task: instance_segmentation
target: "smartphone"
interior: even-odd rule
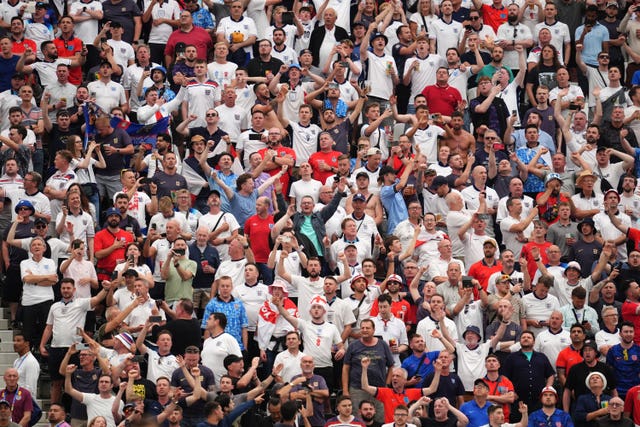
[[[432,120],[436,119],[437,118],[437,114],[429,114],[429,119]]]
[[[493,147],[494,151],[500,151],[505,149],[505,145],[501,143],[493,143]]]
[[[132,255],[131,254],[128,258],[129,263],[133,263],[134,261],[134,256]]]
[[[150,226],[150,229],[155,230],[156,230],[156,223],[152,223]]]
[[[281,240],[282,240],[283,243],[289,243],[291,242],[291,238],[288,236],[283,236]]]
[[[580,105],[575,103],[570,103],[569,108],[569,110],[573,110],[576,111],[581,109]]]
[[[131,359],[133,362],[142,363],[145,361],[144,356],[140,355],[136,355]]]
[[[162,322],[162,317],[160,316],[150,316],[149,318],[149,322],[154,323],[158,323]]]
[[[161,306],[163,302],[163,300],[161,299],[156,299],[155,302],[157,308],[159,309]]]
[[[463,276],[462,279],[463,288],[473,288],[472,277],[468,276]]]
[[[185,249],[173,249],[173,252],[177,254],[178,255],[182,256],[185,255],[186,251]]]
[[[399,141],[395,140],[391,142],[391,147],[395,147],[399,146]]]
[[[249,134],[249,140],[261,140],[262,138],[262,134],[256,133],[251,133],[253,134]]]
[[[84,343],[76,343],[75,346],[76,350],[80,351],[85,350],[89,350],[89,348],[88,344]]]

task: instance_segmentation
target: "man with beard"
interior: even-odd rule
[[[157,136],[155,151],[146,155],[144,149],[139,149],[134,157],[134,164],[136,171],[141,172],[147,169],[147,177],[152,178],[157,170],[163,171],[163,163],[164,155],[169,152],[176,154],[177,162],[176,166],[180,174],[181,170],[181,163],[178,151],[174,144],[172,144],[171,137],[169,134],[162,133]]]
[[[460,154],[466,165],[467,155],[469,152],[474,153],[476,152],[476,141],[472,134],[463,129],[464,122],[464,118],[463,114],[455,110],[451,115],[451,119],[449,123],[445,123],[443,127],[445,131],[445,137],[442,141],[442,144],[448,146],[451,154]],[[463,94],[464,97],[467,94]]]
[[[586,9],[584,24],[578,27],[575,32],[576,45],[582,45],[582,58],[585,64],[594,67],[598,66],[597,58],[600,52],[607,51],[605,43],[609,42],[609,33],[608,29],[597,21],[598,15],[598,8],[594,5],[589,5]],[[566,56],[566,62],[568,62],[568,56]]]
[[[85,64],[86,56],[79,55],[73,58],[59,58],[57,48],[53,41],[44,41],[40,47],[42,53],[44,57],[42,62],[33,62],[36,58],[36,53],[30,47],[26,47],[24,53],[20,58],[16,65],[16,71],[29,74],[36,71],[43,87],[55,86],[57,79],[56,73],[58,64],[65,64],[71,67],[80,67]],[[26,65],[27,62],[32,62],[30,65]]]
[[[126,258],[125,252],[127,244],[134,241],[134,237],[132,233],[122,230],[119,226],[122,216],[121,211],[117,208],[113,207],[108,209],[106,213],[107,223],[107,227],[97,232],[94,239],[94,249],[97,260],[97,271],[101,280],[108,280],[118,261]]]
[[[507,22],[500,25],[497,29],[498,46],[502,47],[504,52],[504,58],[503,62],[505,66],[511,68],[512,71],[519,70],[518,55],[515,46],[519,45],[526,49],[533,47],[533,37],[530,28],[525,24],[519,21],[519,8],[517,4],[513,3],[507,7]]]
[[[544,20],[536,25],[533,34],[538,36],[538,40],[542,30],[548,30],[550,38],[550,42],[556,49],[558,53],[558,58],[561,64],[566,64],[569,62],[571,47],[571,35],[568,26],[564,23],[559,21],[557,18],[558,13],[557,8],[554,4],[550,3],[544,7]],[[542,47],[542,42],[539,43]]]
[[[621,398],[625,397],[629,389],[637,384],[637,379],[640,372],[640,366],[637,362],[640,357],[640,346],[634,342],[634,335],[635,329],[634,324],[628,321],[623,321],[620,327],[620,334],[621,342],[611,347],[608,352],[606,358],[607,365],[613,367],[614,374],[617,381],[617,385],[616,390]]]
[[[503,374],[513,382],[514,388],[519,400],[525,403],[530,408],[539,408],[541,405],[539,399],[541,392],[552,384],[555,378],[555,373],[546,356],[542,353],[533,350],[535,339],[533,332],[528,330],[522,332],[520,339],[521,350],[510,355],[505,362]]]
[[[540,395],[540,400],[542,404],[542,408],[530,413],[529,420],[530,425],[538,425],[541,423],[549,423],[555,425],[561,425],[565,427],[573,427],[573,422],[570,414],[560,409],[555,408],[558,398],[556,390],[551,386],[547,386],[542,391]],[[541,405],[535,405],[539,407]]]
[[[63,405],[58,403],[52,402],[49,408],[47,416],[47,420],[50,424],[49,423],[50,427],[70,427],[70,425],[65,421],[66,417],[65,409]],[[0,422],[0,426],[4,427],[13,427],[11,422],[8,426],[3,425],[5,424]],[[85,416],[86,418],[86,411]]]
[[[487,64],[479,71],[477,75],[479,89],[480,87],[480,79],[483,77],[488,77],[491,79],[495,74],[495,73],[504,68],[509,75],[509,81],[512,81],[514,77],[511,69],[503,65],[504,55],[504,49],[497,45],[491,50],[491,62]]]

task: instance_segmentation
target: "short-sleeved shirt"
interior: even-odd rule
[[[419,399],[423,396],[422,389],[405,388],[402,393],[396,393],[393,388],[382,387],[378,387],[375,396],[384,406],[384,413],[385,423],[393,422],[393,415],[396,407],[400,405],[408,406],[411,402]]]

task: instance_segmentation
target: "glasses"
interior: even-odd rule
[[[40,225],[36,225],[35,228],[36,229],[46,229],[47,227],[47,225],[39,224]]]
[[[618,403],[609,403],[609,406],[616,408],[618,407],[622,407],[625,405]]]
[[[484,139],[489,140],[497,140],[498,138],[499,137],[491,136],[485,136]]]
[[[474,17],[470,17],[468,18],[472,21],[476,21],[480,19],[480,17],[478,16],[472,16]]]
[[[609,55],[601,55],[597,58],[602,59],[608,59],[610,58]]]
[[[206,117],[216,117],[219,115],[215,113],[208,113],[207,112]]]
[[[21,207],[20,206],[19,211],[27,210],[31,210],[31,208],[27,207]]]
[[[186,350],[185,348],[185,353],[188,354],[199,354],[199,350],[195,348],[187,348]]]

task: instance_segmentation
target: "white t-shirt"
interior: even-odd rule
[[[91,97],[96,99],[96,102],[103,111],[111,111],[112,108],[125,104],[127,101],[124,88],[121,84],[111,81],[107,82],[106,84],[99,80],[90,82],[87,86]]]
[[[54,297],[52,287],[48,286],[40,286],[35,284],[24,282],[24,280],[22,299],[21,302],[22,306],[30,306],[42,303],[48,301],[53,301]],[[27,275],[47,275],[56,274],[57,268],[53,260],[47,258],[43,258],[38,262],[34,261],[31,257],[20,262],[21,277],[23,278]]]
[[[317,142],[320,132],[322,131],[320,127],[314,124],[306,126],[301,125],[299,122],[291,121],[289,123],[293,131],[292,138],[292,147],[296,153],[296,166],[307,161],[311,155],[317,151]]]
[[[228,85],[230,85],[232,81],[235,77],[235,72],[238,67],[236,63],[230,62],[226,62],[222,64],[218,63],[214,61],[214,62],[209,63],[207,67],[208,71],[208,78],[216,82],[219,87],[223,88]]]
[[[148,360],[147,379],[155,383],[159,377],[164,377],[171,378],[174,371],[179,368],[176,358],[172,353],[161,357],[158,352],[151,349],[147,349]]]
[[[466,344],[460,342],[456,343],[456,352],[458,364],[457,373],[461,380],[466,392],[472,392],[474,387],[474,381],[478,378],[483,378],[486,374],[485,359],[489,352],[490,348],[490,342],[487,341],[480,344],[473,350],[469,349]]]
[[[421,154],[426,155],[428,163],[437,163],[438,141],[438,137],[445,137],[445,130],[436,125],[430,125],[423,129],[419,128],[418,129],[413,136],[415,145],[419,146]]]
[[[564,43],[571,43],[571,35],[568,25],[557,20],[553,25],[548,25],[544,20],[536,25],[532,35],[536,44],[538,41],[538,35],[541,29],[546,28],[551,32],[551,44],[555,47],[558,52],[561,64],[565,63],[563,55],[564,55]]]
[[[314,199],[314,204],[318,202],[320,188],[323,186],[321,182],[311,178],[307,181],[301,179],[292,183],[290,187],[289,196],[295,199],[296,206],[299,210],[301,199],[305,196],[310,196]]]
[[[446,51],[450,48],[457,48],[460,35],[461,35],[464,29],[461,23],[453,20],[448,24],[441,19],[436,19],[431,24],[430,37],[433,32],[437,41],[437,54],[443,57],[446,57]]]
[[[560,309],[560,305],[557,298],[553,295],[549,295],[544,299],[540,299],[535,296],[533,292],[526,295],[521,299],[525,310],[525,318],[540,321],[548,321],[549,318],[552,312]],[[529,325],[528,329],[532,331],[537,336],[545,328],[537,328]]]
[[[151,14],[151,19],[153,20],[161,18],[175,20],[179,20],[180,16],[180,8],[178,4],[175,0],[168,0],[161,3],[152,2],[149,0],[145,0],[144,3],[145,12],[153,3],[153,8]],[[150,30],[148,43],[156,44],[166,44],[170,36],[174,30],[172,26],[166,23],[163,23],[159,25],[152,25]]]
[[[257,36],[257,29],[256,24],[252,18],[243,15],[239,21],[235,21],[229,16],[221,19],[218,25],[217,34],[223,34],[226,41],[233,42],[242,42],[253,36]],[[243,48],[245,52],[252,56],[253,45],[250,45]]]
[[[243,130],[248,128],[250,125],[250,112],[244,109],[237,104],[233,107],[229,107],[224,104],[220,104],[215,108],[219,115],[218,127],[228,133],[232,142],[236,142],[238,141]]]
[[[316,367],[321,368],[334,366],[331,355],[332,346],[342,342],[341,336],[336,326],[325,321],[319,325],[303,319],[298,319],[298,328],[302,334],[305,352],[309,355],[313,357]],[[309,307],[309,304],[306,305],[298,304],[302,307]]]
[[[547,328],[537,335],[534,346],[534,350],[545,354],[556,371],[556,367],[555,363],[560,352],[565,348],[571,344],[571,340],[569,331],[563,329],[557,334],[553,333]]]
[[[98,416],[102,416],[106,419],[107,427],[116,427],[115,421],[112,414],[112,406],[116,399],[113,395],[108,398],[104,399],[98,394],[90,393],[82,393],[82,402],[87,408],[87,415],[88,419],[92,419]],[[118,413],[122,415],[122,403],[120,401]]]
[[[300,351],[299,351],[297,355],[293,355],[287,349],[277,354],[274,361],[274,366],[283,365],[283,369],[280,373],[281,378],[286,382],[290,382],[293,377],[302,373],[300,364],[301,360],[306,354]]]
[[[227,371],[223,364],[224,359],[229,355],[235,355],[242,358],[242,352],[236,339],[231,335],[227,333],[223,333],[215,337],[210,337],[205,340],[203,344],[203,349],[201,353],[202,364],[212,370],[214,374],[216,383],[219,383],[221,376],[227,374]]]
[[[91,18],[84,21],[75,23],[74,30],[74,34],[87,45],[88,44],[93,44],[94,40],[97,35],[99,30],[98,26],[99,20]],[[91,1],[87,3],[77,1],[69,4],[70,16],[76,16],[77,12],[86,8],[86,10],[95,11],[103,11],[102,3],[98,1]],[[82,12],[80,16],[85,17],[89,17],[89,13]]]
[[[108,39],[107,43],[112,47],[114,58],[117,64],[121,66],[123,70],[126,70],[129,65],[130,61],[135,61],[135,53],[132,46],[128,43],[122,40],[118,41],[112,39]]]
[[[291,285],[297,289],[298,293],[298,307],[300,307],[299,314],[301,319],[307,320],[311,319],[309,311],[311,300],[316,296],[324,294],[323,286],[324,282],[323,278],[312,281],[308,278],[291,274]]]
[[[397,76],[398,72],[394,57],[385,53],[381,56],[376,55],[374,52],[367,52],[367,58],[369,70],[368,75],[368,83],[370,84],[371,88],[370,96],[387,99],[393,94],[394,86],[392,77],[389,70],[392,69]]]

